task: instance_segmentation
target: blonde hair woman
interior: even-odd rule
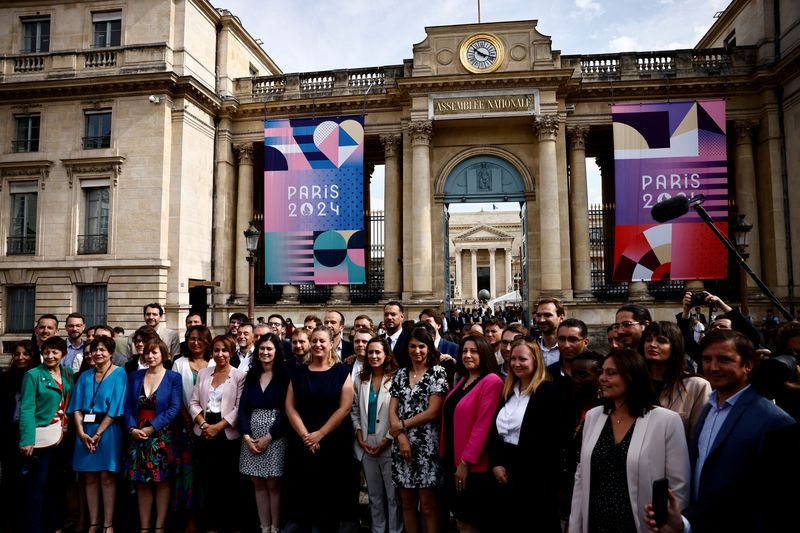
[[[490,445],[490,465],[498,486],[500,501],[508,502],[508,508],[524,508],[530,515],[537,517],[537,531],[550,532],[561,532],[557,501],[557,493],[561,463],[561,451],[568,437],[569,414],[565,410],[558,386],[553,383],[546,369],[541,349],[538,344],[519,339],[512,343],[508,374],[504,384],[501,401],[493,426],[493,433]],[[513,530],[515,524],[513,515],[499,513],[496,518],[512,522],[498,524],[498,530]]]
[[[299,365],[292,371],[286,398],[286,415],[294,432],[288,436],[285,464],[285,477],[289,516],[289,520],[306,528],[314,526],[323,531],[335,530],[347,506],[344,496],[349,493],[341,488],[341,479],[347,479],[353,454],[353,428],[347,419],[351,409],[354,395],[349,367],[341,363],[333,347],[331,333],[325,326],[318,326],[311,333],[311,348],[304,364]],[[312,493],[326,495],[319,499],[313,513],[308,511],[307,496]]]

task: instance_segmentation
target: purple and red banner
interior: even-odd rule
[[[690,198],[701,193],[706,197],[704,207],[723,234],[727,234],[728,196],[725,104],[723,100],[618,105],[612,106],[616,184],[616,221],[614,281],[652,281],[672,279],[721,279],[727,277],[727,249],[692,209],[689,213],[667,223],[659,224],[652,219],[651,210],[656,203],[682,194]]]
[[[305,119],[265,120],[264,227],[265,257],[265,283],[270,284],[365,284],[365,259],[363,177],[364,131],[362,115]]]

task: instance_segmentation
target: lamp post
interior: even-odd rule
[[[753,229],[753,225],[748,223],[744,214],[738,214],[735,225],[731,228],[733,232],[736,247],[739,253],[745,261],[749,258],[749,253],[746,252],[749,245],[750,233]],[[746,318],[749,314],[747,292],[746,274],[744,269],[739,268],[739,280],[741,304],[741,309],[742,313]]]
[[[248,319],[252,322],[254,315],[254,303],[255,281],[255,257],[258,247],[261,235],[261,231],[256,226],[252,220],[249,227],[243,233],[246,240],[246,248],[248,252],[247,261],[249,265],[249,283],[248,306]]]

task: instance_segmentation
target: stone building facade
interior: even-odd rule
[[[0,50],[4,51],[0,81],[0,112],[5,117],[0,168],[0,277],[3,314],[0,335],[10,339],[21,317],[52,310],[61,316],[82,305],[94,286],[104,287],[108,321],[131,328],[141,322],[140,304],[154,300],[167,304],[169,326],[180,327],[186,310],[198,302],[208,306],[210,323],[220,326],[229,312],[246,308],[248,270],[242,230],[262,216],[263,119],[365,113],[365,188],[376,165],[385,167],[385,201],[380,299],[356,303],[345,286],[332,288],[330,300],[350,318],[361,311],[380,317],[382,299],[399,298],[414,310],[450,304],[450,263],[461,257],[463,277],[472,252],[456,254],[446,236],[447,205],[463,201],[520,202],[521,243],[517,254],[525,301],[552,295],[566,300],[571,313],[598,327],[609,322],[620,303],[634,298],[650,305],[659,319],[671,317],[679,301],[658,301],[652,287],[633,282],[613,298],[600,298],[593,281],[586,179],[586,157],[596,158],[602,173],[603,200],[613,211],[614,177],[610,104],[726,98],[732,211],[744,213],[755,224],[749,262],[783,301],[796,302],[800,272],[800,127],[800,4],[790,0],[733,0],[695,49],[609,54],[562,55],[532,21],[430,27],[402,64],[284,75],[233,16],[202,0],[84,1],[68,3],[11,1],[0,6]],[[257,316],[278,308],[296,320],[306,314],[302,287],[286,286],[260,301]],[[505,245],[495,247],[495,288],[509,285]],[[98,225],[95,206],[106,205],[107,228]],[[47,21],[49,34],[46,50],[41,38]],[[477,265],[492,259],[476,251]],[[38,133],[36,149],[29,142]]]

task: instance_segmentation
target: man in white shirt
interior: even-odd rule
[[[534,317],[535,322],[541,333],[541,336],[538,341],[542,349],[545,362],[545,366],[549,366],[559,361],[560,356],[557,341],[557,330],[560,323],[565,317],[565,309],[560,301],[555,298],[542,298],[537,303],[537,308]]]
[[[369,340],[375,336],[374,332],[367,328],[361,327],[356,329],[353,338],[353,342],[354,356],[352,360],[352,365],[351,376],[354,380],[358,377],[366,362],[366,350]]]
[[[403,305],[396,301],[390,301],[384,307],[384,325],[386,329],[385,337],[391,348],[396,361],[401,368],[410,365],[410,359],[407,352],[406,341],[402,326],[405,319]]]
[[[344,360],[354,353],[352,343],[343,339],[344,315],[338,311],[329,311],[324,316],[323,320],[324,324],[329,330],[332,336],[332,342],[337,354],[340,358],[340,360]]]
[[[235,355],[231,359],[231,365],[236,367],[240,370],[247,372],[250,368],[253,356],[254,348],[254,342],[255,338],[253,325],[249,322],[243,322],[238,328],[236,338],[238,348]]]

